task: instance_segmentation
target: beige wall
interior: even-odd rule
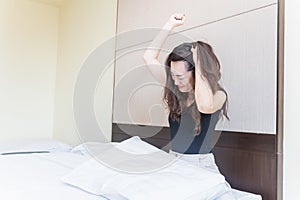
[[[284,91],[285,95],[284,102],[285,100],[284,113],[284,156],[284,200],[299,199],[299,188],[300,172],[299,168],[300,164],[300,147],[299,143],[300,139],[299,126],[300,97],[299,88],[300,60],[299,62],[300,42],[299,38],[300,32],[300,15],[299,11],[300,3],[299,1],[289,1],[287,0],[285,6],[285,83],[284,81],[285,86]]]
[[[53,119],[55,78],[57,55],[58,23],[59,12],[58,8],[29,0],[0,0],[0,103],[0,140],[8,139],[36,137],[51,138],[53,131]]]
[[[80,141],[93,140],[101,141],[111,137],[111,118],[113,74],[111,67],[107,75],[103,80],[105,86],[101,92],[107,95],[96,98],[100,103],[95,111],[95,115],[98,119],[102,132],[97,139],[95,136],[86,135],[82,132],[78,134],[76,125],[74,120],[73,99],[73,93],[76,81],[84,62],[95,49],[104,42],[114,36],[116,24],[116,16],[117,0],[90,0],[86,1],[80,0],[70,0],[60,7],[59,42],[56,80],[55,113],[54,120],[54,137],[74,145],[79,143]],[[113,55],[114,50],[108,52],[108,54]],[[106,66],[99,66],[100,69]],[[96,91],[94,96],[97,96]],[[87,129],[89,128],[87,122]]]
[[[0,117],[1,122],[0,131],[0,139],[31,137],[53,137],[74,145],[80,143],[74,121],[73,104],[73,94],[75,82],[83,63],[95,49],[105,41],[111,39],[115,35],[117,1],[90,0],[86,1],[78,0],[0,0],[0,78],[1,82],[0,87],[1,110]],[[103,134],[96,138],[90,136],[84,139],[93,140],[110,140],[112,92],[113,67],[109,67],[106,73],[98,83],[95,93],[95,116]],[[106,51],[108,55],[114,55],[114,49]]]

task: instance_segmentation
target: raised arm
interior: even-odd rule
[[[143,58],[149,69],[153,75],[160,83],[164,85],[166,81],[166,76],[164,66],[158,61],[159,53],[169,34],[174,28],[183,24],[185,20],[185,18],[184,14],[173,14],[165,24],[160,32],[151,43],[145,52]]]
[[[207,114],[216,112],[217,110],[221,109],[227,98],[225,93],[221,90],[216,91],[214,95],[211,88],[211,87],[207,79],[202,72],[200,64],[198,46],[194,47],[196,48],[192,48],[193,58],[195,65],[195,100],[199,111],[203,113],[207,113]]]

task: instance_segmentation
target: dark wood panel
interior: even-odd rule
[[[261,194],[264,200],[276,200],[276,158],[275,154],[256,151],[251,151],[219,147],[215,147],[213,152],[216,158],[216,162],[219,167],[219,169],[229,183],[234,188],[254,193]]]
[[[239,149],[243,150],[242,149],[250,151],[259,151],[264,152],[275,153],[276,149],[275,144],[276,137],[272,134],[267,134],[251,133],[233,132],[223,131],[218,142],[215,146],[222,147],[227,147]]]
[[[263,200],[276,200],[277,192],[277,167],[276,163],[278,158],[276,152],[276,135],[270,134],[265,134],[233,132],[223,131],[222,134],[213,151],[216,158],[216,162],[221,172],[232,186],[234,188],[262,195]],[[170,147],[170,133],[169,128],[165,127],[145,126],[122,124],[113,124],[112,131],[112,141],[118,142],[128,138],[134,135],[140,136],[145,141],[166,151],[168,151]]]

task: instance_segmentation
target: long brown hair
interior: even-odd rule
[[[214,94],[219,90],[225,91],[218,82],[221,77],[220,68],[220,64],[218,59],[214,53],[212,47],[208,44],[201,41],[198,41],[193,43],[184,43],[174,48],[167,58],[165,63],[166,67],[166,82],[164,90],[164,101],[167,105],[169,110],[171,119],[175,121],[179,121],[179,118],[183,112],[187,109],[187,103],[188,93],[180,92],[178,88],[175,84],[171,76],[171,62],[180,61],[186,61],[186,67],[187,71],[192,71],[192,77],[191,84],[195,90],[195,63],[194,63],[192,51],[191,52],[192,47],[198,47],[198,58],[200,62],[200,69],[203,75],[207,80]],[[196,135],[200,134],[201,130],[201,116],[199,111],[195,103],[192,103],[191,114],[196,123],[194,130]],[[221,111],[220,118],[223,114],[227,119],[229,119],[227,112],[228,103],[227,97]]]

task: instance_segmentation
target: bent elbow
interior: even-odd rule
[[[143,59],[146,64],[158,63],[157,62],[158,56],[154,53],[148,50],[146,50],[143,56]]]
[[[215,112],[214,106],[211,104],[207,104],[209,105],[198,105],[198,108],[199,112],[206,114],[211,114]]]

